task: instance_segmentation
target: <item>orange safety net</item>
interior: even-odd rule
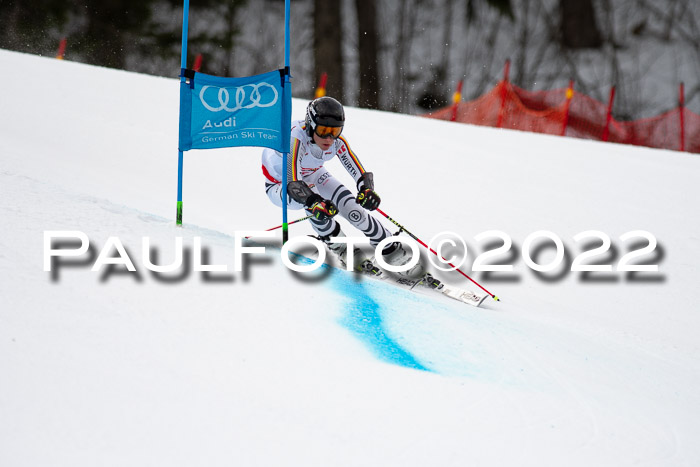
[[[507,81],[501,81],[487,93],[474,100],[451,105],[426,115],[426,117],[472,124],[589,139],[700,153],[700,116],[685,108],[678,107],[655,117],[631,121],[617,121],[608,115],[608,106],[584,94],[568,89],[559,89],[544,91],[528,91],[518,87]]]

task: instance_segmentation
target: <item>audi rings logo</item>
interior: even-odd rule
[[[273,85],[262,82],[260,83],[243,85],[235,88],[221,88],[207,85],[202,87],[199,96],[203,106],[212,112],[226,111],[227,112],[235,112],[242,109],[260,108],[264,108],[272,106],[277,103],[279,95],[277,90]],[[231,97],[229,90],[234,91],[234,97],[235,101],[233,107],[229,107]],[[265,99],[261,96],[265,92],[260,87],[267,87],[271,89],[273,94],[265,93]],[[218,88],[218,94],[214,91]]]

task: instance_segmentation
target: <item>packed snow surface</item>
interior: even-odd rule
[[[446,230],[465,240],[470,254],[461,268],[498,297],[478,308],[407,292],[326,266],[310,274],[295,274],[281,263],[279,242],[263,240],[243,245],[266,250],[250,256],[242,272],[234,271],[235,234],[279,226],[282,216],[265,195],[258,147],[187,152],[184,159],[184,227],[175,227],[179,80],[146,76],[0,50],[3,75],[0,91],[0,213],[4,226],[0,240],[0,466],[296,465],[301,466],[504,466],[688,466],[700,464],[700,308],[697,303],[700,251],[700,157],[696,155],[464,125],[348,107],[345,135],[367,170],[373,171],[383,210],[425,241]],[[51,271],[44,271],[47,231],[81,232],[91,247],[78,257],[55,259]],[[580,263],[612,266],[608,272],[573,272],[570,267],[582,253],[600,247],[608,237],[610,248]],[[513,246],[482,259],[484,264],[514,265],[511,272],[472,272],[477,257],[504,244],[505,237]],[[658,271],[628,273],[617,270],[624,256],[650,246],[629,264],[658,265]],[[176,259],[181,237],[185,265],[171,273],[151,273],[146,264],[169,265]],[[440,278],[469,289],[479,289],[459,274],[446,271]],[[49,248],[77,249],[78,237],[50,243]],[[293,239],[313,232],[305,222],[289,227]],[[352,188],[352,180],[335,160],[330,169]],[[306,101],[294,100],[294,117],[301,116]],[[108,263],[126,258],[137,271]],[[197,263],[227,270],[196,272]],[[561,239],[561,263],[553,239]],[[360,235],[344,222],[346,235]],[[551,262],[552,271],[535,270]]]

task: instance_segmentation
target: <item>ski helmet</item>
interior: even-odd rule
[[[324,96],[311,101],[307,107],[305,122],[307,133],[311,138],[318,125],[343,129],[345,119],[343,106],[335,98]]]

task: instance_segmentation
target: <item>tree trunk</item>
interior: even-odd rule
[[[603,43],[602,37],[597,24],[593,0],[559,0],[561,43],[563,47],[571,49],[600,48]]]
[[[355,3],[357,12],[358,24],[359,66],[360,82],[358,102],[358,106],[368,108],[375,109],[379,109],[379,88],[378,65],[378,37],[376,27],[376,7],[375,0],[356,0]]]
[[[341,102],[345,99],[344,92],[342,46],[342,23],[340,7],[340,2],[332,2],[325,0],[314,0],[314,67],[316,80],[325,72],[328,76],[327,87],[327,95],[335,98]]]
[[[120,30],[114,23],[111,16],[103,11],[95,9],[85,9],[88,11],[87,26],[85,33],[85,39],[80,44],[80,48],[85,53],[88,63],[101,66],[119,69],[125,68],[125,54],[123,37],[125,32]]]

